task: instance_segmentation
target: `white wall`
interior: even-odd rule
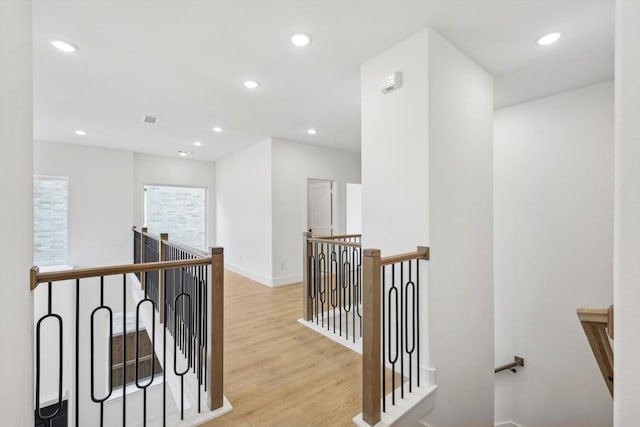
[[[32,58],[31,1],[1,1],[0,6],[0,178],[0,198],[3,207],[0,211],[0,283],[3,293],[0,303],[0,333],[3,338],[3,349],[0,353],[0,377],[2,381],[0,396],[3,424],[20,427],[33,425],[33,365],[31,356],[33,352],[33,312],[32,295],[29,289],[29,269],[33,262],[32,147]]]
[[[235,271],[263,283],[270,283],[272,274],[272,221],[271,150],[271,140],[266,140],[233,154],[216,162],[216,183],[217,187],[216,222],[217,246],[223,246],[225,251],[225,266]]]
[[[487,426],[493,423],[494,354],[493,303],[493,165],[492,157],[493,137],[493,81],[492,77],[436,33],[431,31],[429,49],[430,121],[429,205],[430,209],[429,226],[431,253],[429,295],[430,343],[432,362],[435,368],[438,387],[438,403],[428,420],[432,427],[449,426]]]
[[[496,315],[496,365],[512,361],[515,354],[524,357],[526,366],[515,375],[508,372],[496,375],[496,421],[513,421],[525,427],[563,426],[598,427],[612,426],[612,401],[576,315],[577,307],[608,307],[612,302],[613,250],[613,83],[604,83],[495,111],[495,176],[495,293]]]
[[[132,230],[134,159],[133,152],[76,145],[35,141],[33,155],[34,174],[69,177],[69,264],[73,266],[85,266],[89,267],[130,263],[132,255]],[[75,285],[71,282],[59,282],[54,285],[54,311],[63,317],[65,328],[65,394],[68,390],[72,412],[75,397],[72,390],[75,343],[71,338],[75,327]],[[81,401],[80,408],[81,420],[97,416],[98,406],[90,402],[89,379],[89,322],[82,322],[80,329],[80,367],[81,377],[80,391]],[[89,319],[92,310],[99,305],[99,287],[97,279],[86,279],[81,281],[80,304],[80,315],[85,319]],[[120,276],[105,277],[105,302],[116,312],[122,311],[122,280]],[[38,290],[38,302],[35,314],[38,319],[44,313],[43,298],[47,298],[45,288]],[[102,366],[100,356],[105,355],[103,342],[99,344],[97,352],[97,366]],[[129,293],[127,293],[127,312],[134,307]],[[96,375],[98,389],[103,382],[100,376]],[[54,368],[50,360],[49,367]]]
[[[493,86],[491,77],[434,32],[425,30],[377,56],[362,66],[362,172],[363,246],[382,248],[383,256],[415,249],[416,245],[430,245],[432,253],[429,278],[421,284],[428,287],[430,305],[422,305],[429,323],[431,361],[425,360],[425,364],[436,369],[437,401],[435,408],[425,421],[432,427],[493,425],[493,313],[492,238],[492,132]],[[403,87],[384,96],[380,91],[380,80],[395,71],[403,72]]]
[[[75,266],[97,266],[130,263],[132,254],[133,172],[133,152],[67,144],[36,141],[34,145],[33,161],[35,174],[42,175],[69,177],[69,264]]]
[[[273,246],[273,263],[272,270],[273,284],[278,285],[302,281],[302,260],[301,256],[302,240],[302,233],[307,230],[307,178],[331,180],[335,182],[334,194],[336,203],[335,234],[344,234],[346,221],[346,182],[360,182],[360,154],[273,138],[272,142]]]
[[[164,185],[194,187],[202,187],[207,189],[207,204],[206,208],[207,214],[207,242],[209,246],[214,246],[216,225],[215,220],[215,203],[216,199],[215,186],[215,163],[211,162],[188,159],[165,157],[136,153],[133,158],[134,164],[133,192],[134,202],[134,225],[139,226],[143,223],[143,195],[144,185]]]
[[[217,243],[225,248],[225,263],[230,269],[270,286],[275,286],[302,281],[302,262],[301,258],[302,234],[307,228],[307,178],[335,180],[337,207],[336,230],[343,234],[346,220],[345,206],[346,182],[360,182],[360,154],[274,138],[270,138],[216,162],[217,212]]]
[[[614,426],[619,427],[629,427],[637,425],[640,418],[640,405],[637,400],[640,395],[640,370],[637,365],[640,355],[640,285],[640,245],[640,166],[640,85],[640,3],[636,0],[616,0],[616,76],[615,171],[615,265],[614,270],[615,338],[614,344],[615,366],[615,376]]]
[[[362,237],[363,247],[383,249],[383,255],[415,250],[417,244],[428,244],[428,231],[429,209],[428,205],[429,125],[428,42],[428,31],[423,31],[388,50],[362,65],[361,72],[362,202]],[[396,71],[403,72],[403,87],[384,96],[380,90],[382,79]]]
[[[362,188],[361,184],[347,183],[346,188],[346,234],[361,234],[362,228]]]

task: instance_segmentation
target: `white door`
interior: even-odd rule
[[[334,185],[332,181],[325,180],[309,179],[308,182],[308,229],[315,235],[333,235],[334,221],[334,196],[333,191]]]

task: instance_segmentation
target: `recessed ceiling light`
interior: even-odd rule
[[[295,34],[291,39],[292,44],[293,44],[298,47],[304,47],[308,45],[310,43],[311,39],[308,35],[301,33],[297,34]]]
[[[74,133],[77,135],[81,136],[85,136],[87,134],[86,131],[82,130],[76,130]]]
[[[554,43],[559,40],[562,36],[562,33],[558,32],[553,32],[539,38],[537,42],[540,45],[549,45]]]
[[[244,82],[244,86],[249,89],[255,89],[259,87],[259,83],[256,81],[249,80]]]
[[[212,130],[217,133],[220,133],[224,130],[220,127],[213,127],[213,129]]]
[[[185,156],[189,155],[193,153],[189,151],[178,150],[178,154],[183,157],[187,157]]]
[[[51,41],[51,44],[59,50],[66,53],[72,53],[77,51],[78,49],[76,46],[70,43],[63,41],[57,40],[53,40],[55,41]]]
[[[194,140],[193,145],[198,147],[202,146],[202,143],[199,141],[195,141]]]
[[[318,132],[316,131],[318,130],[311,128],[307,130],[307,133],[310,135],[314,135]]]

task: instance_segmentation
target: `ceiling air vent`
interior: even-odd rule
[[[158,118],[153,116],[145,115],[142,122],[150,124],[154,124],[154,125],[158,123]]]

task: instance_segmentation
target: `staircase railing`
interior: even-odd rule
[[[380,249],[364,249],[363,254],[363,297],[362,301],[364,320],[363,339],[362,390],[362,416],[364,421],[372,426],[380,421],[382,412],[387,411],[388,404],[394,405],[408,393],[411,393],[427,379],[421,377],[421,319],[421,261],[429,260],[429,247],[418,247],[416,252],[382,258]]]
[[[614,394],[614,357],[611,342],[614,338],[614,309],[612,305],[607,309],[599,309],[581,308],[577,310],[577,314],[604,380],[612,397]]]
[[[36,323],[36,379],[35,384],[36,410],[41,421],[51,421],[63,408],[63,370],[70,356],[73,368],[74,400],[72,418],[75,425],[103,425],[105,404],[115,390],[112,383],[113,371],[114,311],[121,310],[124,315],[122,342],[123,358],[132,351],[127,351],[127,287],[137,281],[130,274],[135,274],[144,286],[144,297],[135,306],[135,389],[142,392],[142,405],[133,409],[141,412],[143,426],[147,425],[147,389],[157,382],[153,366],[150,378],[142,378],[139,367],[144,357],[139,354],[139,335],[144,329],[141,313],[148,304],[154,312],[171,314],[163,324],[162,339],[162,426],[167,424],[167,372],[170,368],[180,380],[180,419],[184,419],[184,377],[192,370],[197,379],[198,413],[201,413],[200,400],[201,391],[207,393],[207,405],[211,411],[222,407],[224,402],[223,391],[223,248],[213,248],[207,253],[167,241],[165,233],[157,240],[147,233],[134,229],[134,264],[51,272],[40,272],[37,266],[31,269],[31,289],[35,290],[40,284],[47,283],[47,311]],[[45,411],[41,406],[42,361],[53,355],[58,357],[57,376],[57,399]],[[75,281],[74,315],[69,323],[53,303],[53,295],[58,284],[67,281]],[[52,323],[59,335],[57,352],[42,348],[43,332],[46,323]],[[99,405],[99,419],[81,419],[80,390],[89,390],[91,402],[84,395],[83,403]],[[108,336],[107,363],[102,367],[97,365],[96,350],[101,334]],[[74,356],[63,353],[63,334],[69,333],[67,324],[74,324]],[[122,419],[125,426],[127,418],[127,370],[124,362],[122,397]],[[86,303],[92,294],[91,282],[99,283],[99,303],[88,315]],[[167,333],[171,334],[174,342],[173,364],[167,365]],[[85,340],[80,338],[80,331],[88,328],[90,337],[87,348],[81,348]],[[157,349],[154,319],[150,336],[152,347]],[[113,302],[114,287],[121,287],[120,303]],[[106,330],[95,329],[100,325],[99,316],[106,318]],[[152,241],[157,241],[157,260],[146,262],[155,256]],[[80,354],[89,354],[89,363],[80,362]],[[101,378],[110,378],[104,386],[100,386]],[[86,364],[91,368],[89,373],[82,371]],[[184,355],[184,359],[178,356],[177,348]],[[104,297],[107,290],[110,298]]]
[[[313,236],[307,232],[303,234],[303,319],[329,331],[334,334],[354,343],[362,336],[362,276],[361,272],[362,264],[362,252],[359,234],[332,236]]]

